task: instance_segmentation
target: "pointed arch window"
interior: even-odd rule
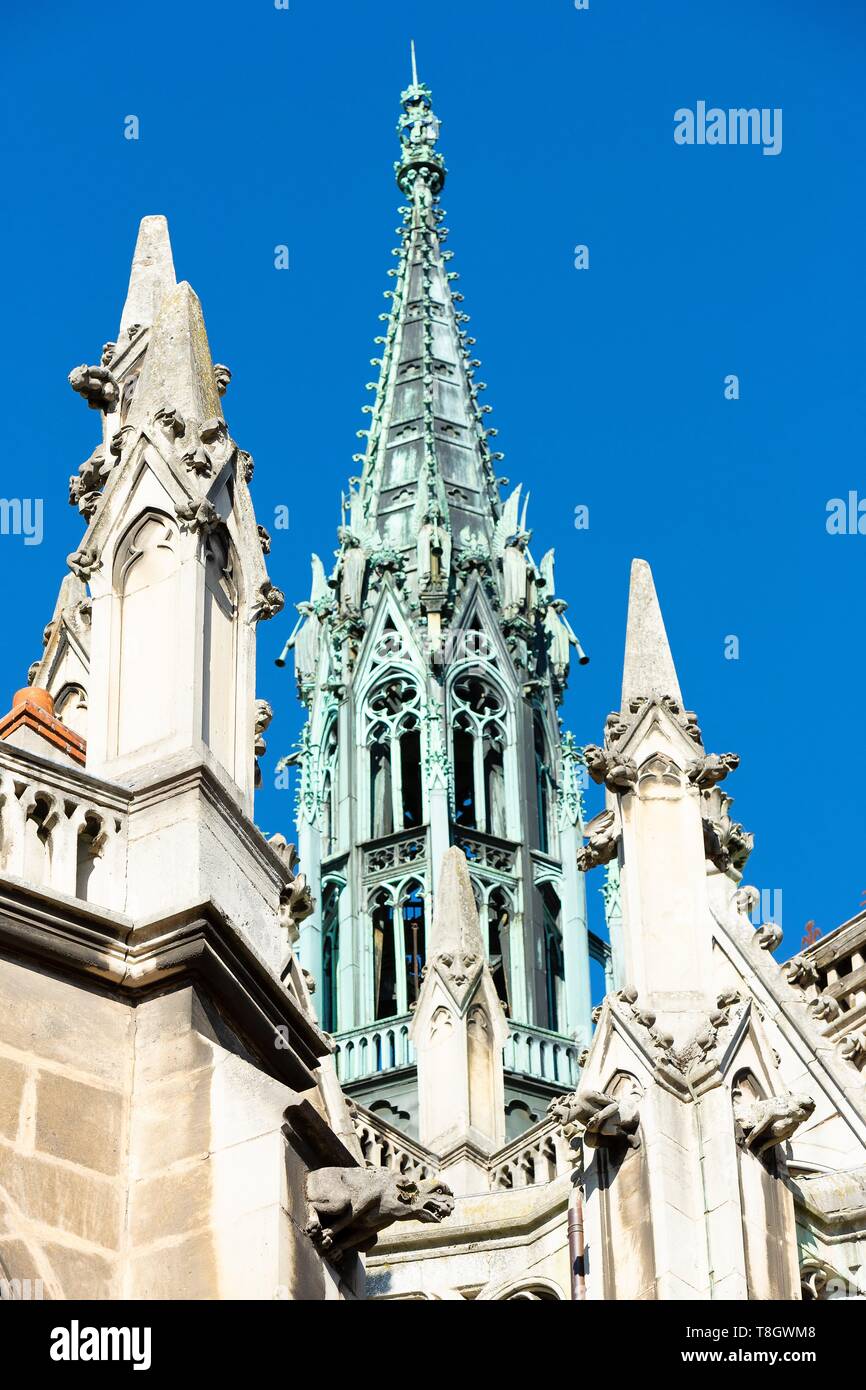
[[[426,958],[424,898],[421,885],[417,883],[409,886],[402,901],[402,913],[404,940],[405,979],[407,1008],[417,1003],[420,987],[421,976]]]
[[[488,955],[490,970],[499,999],[507,1006],[511,1005],[509,984],[510,976],[510,945],[509,932],[513,915],[513,905],[510,895],[502,887],[496,887],[490,892],[487,903],[488,943]]]
[[[562,1031],[566,1028],[565,983],[564,957],[561,924],[561,909],[559,899],[550,884],[543,884],[542,889],[545,977],[547,1016],[547,1028],[552,1032]]]
[[[339,946],[339,884],[331,883],[326,885],[323,893],[322,926],[322,1028],[327,1034],[336,1031],[339,1025],[338,992]]]
[[[555,853],[556,843],[556,831],[554,811],[556,787],[547,737],[541,712],[536,709],[533,720],[539,850],[546,854]]]
[[[336,795],[338,744],[337,721],[335,716],[329,720],[321,743],[323,773],[320,800],[320,813],[322,856],[327,858],[334,854],[338,847],[338,832],[336,808]]]
[[[177,654],[175,642],[179,564],[177,527],[165,514],[147,511],[132,524],[119,548],[115,565],[115,588],[120,598],[120,620],[117,637],[114,710],[116,722],[116,752],[123,755],[174,734],[180,705],[177,689]]]
[[[207,536],[204,547],[205,581],[204,642],[203,740],[230,774],[234,777],[236,768],[237,630],[237,591],[231,542],[226,528],[221,526]]]
[[[426,957],[426,921],[424,887],[418,880],[410,880],[397,889],[387,886],[376,889],[370,904],[373,939],[374,984],[374,1007],[376,1019],[385,1019],[406,1013],[417,1000]]]
[[[367,729],[366,739],[369,761],[369,822],[370,838],[380,838],[404,829],[419,828],[424,822],[424,811],[421,766],[420,694],[417,683],[411,677],[395,675],[384,681],[373,690],[366,703]]]
[[[371,915],[372,919],[374,974],[374,1017],[380,1019],[396,1016],[398,1012],[397,989],[396,956],[394,937],[394,906],[388,889],[380,889],[374,896]]]
[[[507,838],[506,781],[507,724],[505,698],[497,685],[473,673],[464,673],[454,682],[451,692],[452,755],[454,772],[454,817],[456,824],[502,838]]]

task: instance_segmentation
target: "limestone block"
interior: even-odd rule
[[[129,1007],[41,971],[0,959],[0,1045],[48,1061],[65,1064],[107,1085],[122,1089],[126,1083],[131,1061],[132,1012]]]
[[[121,1297],[120,1263],[101,1254],[66,1245],[50,1243],[44,1246],[44,1253],[63,1290],[63,1296],[70,1299],[101,1300]]]
[[[0,1144],[0,1185],[25,1217],[40,1224],[73,1234],[105,1249],[116,1250],[119,1243],[124,1202],[121,1191],[106,1179],[95,1174],[87,1174],[54,1161],[34,1156],[25,1158],[4,1144]]]
[[[118,1092],[94,1087],[57,1073],[42,1071],[38,1076],[35,1145],[37,1150],[111,1176],[116,1176],[120,1170],[124,1099]]]
[[[0,1137],[14,1140],[18,1130],[20,1110],[26,1072],[22,1065],[6,1057],[0,1056]]]
[[[131,1162],[130,1176],[133,1181],[151,1176],[174,1164],[194,1159],[203,1160],[210,1149],[213,1129],[211,1099],[212,1071],[209,1066],[193,1072],[175,1071],[164,1082],[155,1082],[137,1087],[131,1118],[130,1154]]]
[[[133,1299],[154,1300],[212,1300],[221,1297],[217,1257],[213,1234],[209,1231],[199,1231],[180,1241],[159,1246],[132,1257],[126,1282],[125,1295]]]

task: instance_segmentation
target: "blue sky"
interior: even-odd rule
[[[257,458],[254,498],[263,525],[286,503],[291,529],[275,534],[271,575],[293,601],[307,597],[310,550],[329,561],[369,379],[400,197],[393,181],[398,105],[415,36],[422,79],[432,85],[450,177],[442,200],[508,476],[530,486],[535,555],[556,546],[558,587],[593,662],[574,674],[565,717],[582,743],[599,739],[606,712],[618,703],[629,564],[635,554],[652,562],[687,704],[698,711],[709,749],[740,752],[735,814],[758,836],[748,880],[783,893],[784,954],[797,948],[807,918],[826,931],[855,913],[864,895],[861,693],[866,656],[859,634],[866,537],[827,535],[827,501],[858,491],[864,498],[864,131],[866,18],[850,0],[732,0],[726,5],[594,1],[582,12],[570,0],[376,1],[176,4],[152,0],[144,7],[46,3],[4,15],[2,103],[5,438],[2,495],[44,498],[44,543],[0,535],[8,591],[0,674],[7,704],[34,658],[81,521],[66,501],[67,479],[97,443],[97,420],[66,384],[66,373],[116,335],[139,217],[159,211],[169,216],[177,270],[202,297],[214,357],[235,373],[224,404],[233,436]],[[697,103],[783,109],[783,150],[772,159],[753,147],[680,147],[673,142],[674,111]],[[259,692],[277,706],[258,821],[290,834],[291,796],[271,788],[273,761],[290,747],[301,722],[290,675],[271,664],[293,621],[290,613],[261,628]],[[274,270],[274,245],[289,245],[291,270]],[[574,270],[574,245],[590,246],[590,270]],[[739,375],[740,400],[724,399],[725,376]],[[574,529],[574,508],[590,506],[589,530]],[[124,139],[124,118],[139,116],[140,139]],[[740,660],[725,660],[725,638],[739,637]]]

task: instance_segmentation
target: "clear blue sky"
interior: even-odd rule
[[[271,573],[293,602],[307,596],[310,550],[329,560],[364,403],[400,197],[393,180],[399,93],[408,79],[408,39],[416,38],[422,78],[432,85],[450,177],[442,200],[508,476],[531,487],[535,555],[556,545],[559,586],[593,664],[574,673],[566,718],[582,743],[598,739],[619,694],[629,560],[639,554],[652,562],[687,703],[698,711],[709,749],[740,752],[735,814],[758,835],[748,880],[784,892],[785,952],[797,948],[807,917],[826,931],[857,911],[866,883],[862,778],[864,647],[860,633],[866,537],[826,534],[826,501],[866,487],[864,468],[864,12],[851,0],[732,0],[724,5],[594,1],[580,13],[569,0],[399,0],[224,4],[150,2],[137,7],[47,3],[4,14],[2,100],[5,440],[1,495],[45,498],[45,539],[39,548],[0,536],[8,594],[0,672],[6,703],[34,658],[81,521],[66,501],[67,479],[97,443],[97,420],[66,384],[66,373],[115,337],[139,217],[159,211],[169,216],[177,270],[202,296],[214,356],[235,372],[224,406],[234,436],[258,461],[253,496],[265,526],[280,503],[291,506],[291,530],[275,534]],[[783,108],[783,153],[770,159],[753,147],[681,148],[672,140],[676,108],[711,105]],[[291,833],[291,797],[270,787],[273,765],[301,724],[290,675],[272,666],[294,614],[261,628],[259,692],[277,706],[259,823]],[[590,245],[590,271],[573,269],[575,244]],[[288,244],[292,269],[275,271],[273,247]],[[724,400],[726,374],[739,374],[741,400]],[[573,529],[576,505],[590,506],[590,531]],[[740,637],[740,661],[724,660],[725,635]],[[124,117],[139,117],[140,140],[124,139]]]

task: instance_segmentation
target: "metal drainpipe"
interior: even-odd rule
[[[586,1301],[584,1207],[581,1183],[583,1178],[583,1147],[581,1142],[577,1168],[574,1175],[572,1192],[569,1197],[567,1217],[568,1240],[571,1276],[571,1296],[573,1301]]]

